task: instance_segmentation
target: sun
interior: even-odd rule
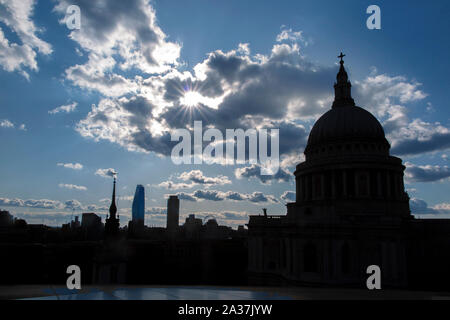
[[[201,94],[195,91],[187,91],[180,100],[180,103],[188,107],[194,107],[198,105],[202,100],[202,98],[203,98]]]

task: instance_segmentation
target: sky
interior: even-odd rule
[[[112,189],[112,172],[117,172],[118,207],[122,225],[130,219],[132,198],[138,183],[146,188],[146,224],[164,226],[167,195],[178,194],[181,200],[181,223],[188,214],[194,213],[200,217],[213,216],[221,223],[235,227],[247,223],[249,214],[260,214],[265,207],[269,214],[286,214],[285,204],[295,198],[293,172],[296,164],[304,160],[303,152],[310,129],[316,120],[331,107],[335,77],[338,69],[337,55],[343,50],[356,104],[370,111],[383,124],[392,154],[401,158],[406,167],[405,182],[413,214],[423,218],[450,217],[449,181],[450,117],[448,101],[450,66],[449,60],[450,3],[446,1],[300,1],[224,1],[206,0],[172,1],[6,0],[0,0],[0,206],[31,223],[59,225],[84,212],[96,212],[105,218]],[[258,165],[190,164],[176,165],[172,162],[170,134],[174,129],[191,127],[194,120],[201,120],[203,125],[220,129],[279,128],[281,169],[275,176],[261,176]],[[369,30],[366,25],[368,5],[377,4],[381,11],[381,30]],[[66,11],[71,4],[80,7],[80,29],[68,29]]]

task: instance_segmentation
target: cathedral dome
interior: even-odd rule
[[[335,99],[331,109],[319,118],[314,125],[310,133],[305,151],[306,156],[313,154],[321,154],[328,149],[333,149],[331,145],[338,144],[338,149],[345,151],[351,149],[360,153],[365,153],[370,150],[370,153],[376,152],[385,154],[389,150],[390,146],[385,137],[385,133],[381,124],[371,113],[360,107],[356,106],[351,94],[351,84],[344,66],[343,56],[341,53],[340,69],[336,78],[337,80],[334,86],[335,90]],[[345,145],[345,150],[341,147]]]
[[[384,131],[378,120],[369,112],[357,106],[349,106],[347,107],[339,107],[331,109],[317,120],[310,133],[308,141],[308,146],[325,144],[336,141],[364,140],[373,141],[385,141],[385,136]]]

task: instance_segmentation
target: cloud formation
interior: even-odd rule
[[[409,162],[406,162],[405,165],[406,166],[405,177],[408,182],[427,182],[440,181],[446,179],[450,176],[450,168],[447,166],[437,166],[439,165],[434,166],[430,165],[420,166],[415,165]]]
[[[14,124],[10,121],[7,119],[3,119],[1,120],[0,121],[0,127],[7,128],[13,128],[14,126]]]
[[[295,202],[296,200],[296,193],[292,191],[285,191],[281,196],[280,198],[284,201],[287,202]]]
[[[83,186],[76,185],[72,184],[67,184],[61,183],[58,185],[60,188],[64,188],[73,190],[86,191],[87,189],[87,187]]]
[[[37,200],[33,199],[22,200],[22,199],[17,198],[13,199],[5,198],[0,198],[0,204],[1,206],[24,207],[32,208],[49,209],[54,209],[61,208],[61,202],[56,200],[42,199]]]
[[[428,206],[427,202],[421,199],[417,198],[411,198],[410,201],[410,205],[411,213],[414,214],[450,214],[450,203],[441,203],[431,207]]]
[[[201,170],[192,170],[181,173],[176,179],[186,182],[175,182],[171,179],[163,182],[157,185],[159,187],[163,187],[170,190],[187,189],[192,188],[199,185],[202,185],[207,188],[213,186],[231,184],[231,180],[227,176],[219,175],[215,177],[211,177],[205,176]]]
[[[57,163],[57,166],[62,166],[62,167],[71,169],[76,170],[81,170],[83,167],[83,165],[79,163]]]
[[[292,175],[288,172],[282,168],[279,168],[278,172],[274,175],[261,175],[262,170],[260,165],[255,164],[245,167],[235,169],[235,174],[236,178],[240,179],[245,178],[255,178],[259,180],[263,184],[269,184],[273,181],[280,182],[287,182],[291,179]]]
[[[214,201],[222,201],[226,200],[237,201],[248,201],[254,203],[263,203],[267,202],[272,203],[279,203],[279,200],[275,196],[271,195],[266,195],[261,192],[254,192],[249,194],[232,191],[222,192],[224,191],[210,190],[197,190],[192,193],[187,193],[181,192],[176,194],[180,200],[194,201],[192,202],[205,200]]]
[[[132,0],[125,2],[120,1],[115,3],[104,2],[100,11],[90,0],[57,0],[57,4],[54,9],[62,18],[59,23],[64,24],[65,9],[70,5],[78,5],[82,12],[82,26],[80,30],[73,30],[68,36],[79,45],[82,51],[87,52],[88,59],[86,63],[72,66],[66,70],[66,78],[78,86],[91,90],[96,90],[107,96],[120,96],[130,92],[136,93],[138,89],[137,84],[143,79],[139,76],[128,78],[122,74],[128,71],[132,73],[136,70],[149,74],[165,72],[178,64],[180,45],[176,43],[168,41],[166,36],[157,24],[154,10],[147,0]]]
[[[12,41],[6,38],[4,31],[0,27],[0,66],[5,70],[9,72],[17,71],[29,80],[29,75],[25,70],[25,68],[35,71],[38,71],[37,58],[37,53],[47,55],[52,54],[52,48],[50,44],[41,39],[38,35],[42,30],[35,25],[32,19],[34,9],[36,2],[35,0],[23,0],[19,1],[11,0],[0,0],[0,21],[18,37],[19,41],[18,43]]]
[[[14,123],[7,119],[0,119],[0,128],[14,128],[17,126]],[[27,131],[25,124],[22,124],[17,127],[18,129],[23,131]]]
[[[53,109],[48,111],[49,114],[65,113],[69,113],[75,111],[75,108],[76,110],[78,104],[77,102],[73,102],[73,103],[66,105],[62,105]]]
[[[100,177],[106,178],[113,177],[117,175],[117,171],[115,169],[111,168],[104,169],[100,168],[96,170],[95,175],[102,176]]]
[[[240,44],[237,49],[226,52],[219,50],[208,53],[206,58],[189,71],[180,72],[173,63],[147,77],[127,77],[117,72],[115,55],[108,55],[107,66],[102,67],[102,76],[107,80],[97,79],[94,83],[76,84],[83,87],[103,93],[106,97],[93,106],[88,115],[78,123],[76,129],[84,137],[98,141],[105,140],[118,144],[131,151],[152,152],[164,156],[169,156],[175,143],[170,140],[170,134],[174,129],[183,128],[191,129],[193,121],[202,120],[205,127],[214,127],[224,132],[228,128],[280,128],[280,156],[290,157],[303,151],[308,133],[306,125],[329,109],[333,98],[332,83],[337,71],[337,66],[329,67],[314,64],[304,57],[301,50],[302,32],[283,28],[269,55],[250,54],[249,44]],[[409,118],[407,104],[423,102],[427,95],[421,88],[421,84],[401,76],[379,75],[373,74],[360,81],[354,81],[353,91],[357,103],[375,114],[383,123],[394,154],[416,154],[449,148],[449,129],[442,125]],[[101,64],[98,60],[92,69],[85,67],[84,71],[92,75],[100,74],[97,69]],[[195,96],[195,107],[185,105],[188,96]],[[109,93],[98,86],[112,89],[110,79],[114,79],[115,92]],[[97,48],[86,47],[87,51],[103,52]],[[95,39],[98,35],[85,33],[86,37]],[[159,33],[152,29],[154,25],[148,24],[149,32]],[[133,5],[146,5],[140,1],[134,1]],[[130,9],[123,14],[125,20],[127,12],[135,12]],[[283,175],[275,180],[285,179]],[[123,59],[131,58],[124,54]]]
[[[108,206],[98,205],[94,204],[84,205],[79,201],[75,199],[72,199],[64,201],[44,199],[27,199],[25,200],[17,198],[12,199],[8,198],[0,198],[0,206],[13,207],[18,207],[39,209],[56,210],[87,210],[96,212],[99,211],[104,211],[108,210]]]

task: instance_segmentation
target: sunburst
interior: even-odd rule
[[[199,105],[203,98],[201,94],[196,91],[194,91],[188,90],[190,91],[186,91],[182,97],[181,96],[180,101],[181,105],[183,105],[190,108],[195,107]]]

